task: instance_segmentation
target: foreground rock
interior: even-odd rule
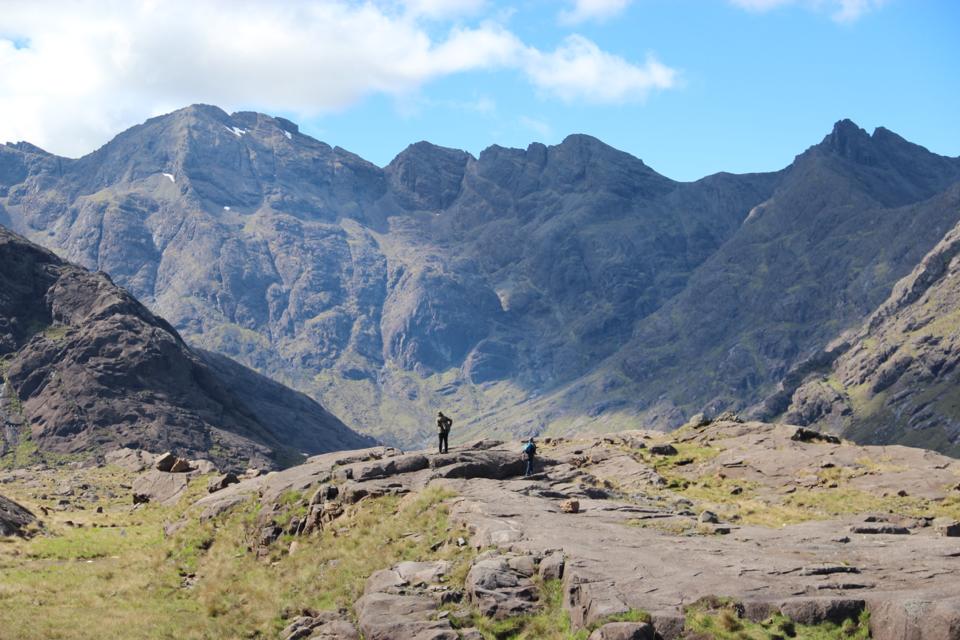
[[[24,530],[27,526],[36,521],[35,516],[28,510],[19,504],[0,495],[0,537],[9,536],[20,536],[24,534]]]
[[[467,575],[465,587],[472,603],[476,605],[483,615],[496,619],[507,618],[532,612],[538,605],[539,593],[532,580],[540,559],[533,556],[505,556],[497,554],[490,554],[475,561]]]
[[[742,616],[760,621],[777,612],[803,624],[842,623],[868,611],[874,639],[949,638],[960,623],[960,550],[951,534],[956,521],[912,515],[913,510],[948,508],[960,473],[960,462],[930,452],[900,447],[862,447],[820,438],[794,438],[796,427],[730,420],[697,425],[669,436],[676,453],[665,459],[649,450],[666,439],[665,435],[639,432],[572,440],[544,439],[537,476],[524,479],[516,446],[499,444],[458,448],[445,455],[406,453],[386,447],[318,456],[297,467],[238,482],[200,500],[197,505],[216,511],[259,498],[264,536],[260,543],[269,547],[283,533],[302,535],[336,524],[353,502],[383,495],[401,495],[439,484],[452,490],[451,519],[471,532],[466,543],[482,551],[468,569],[462,586],[450,584],[447,562],[407,562],[373,573],[355,607],[359,628],[366,638],[457,638],[442,606],[452,602],[490,618],[504,619],[536,612],[541,605],[537,580],[561,580],[564,605],[575,628],[596,627],[595,638],[681,638],[685,632],[685,606],[704,598],[732,598]],[[843,500],[885,505],[890,513],[851,512],[838,516],[803,510],[803,502],[832,504]],[[284,511],[270,506],[296,490],[307,519],[283,520]],[[688,484],[723,498],[708,504],[683,491]],[[611,622],[613,616],[635,617],[640,612],[650,613],[650,622]]]
[[[346,612],[323,612],[309,615],[298,616],[282,631],[280,636],[281,640],[359,640],[359,635],[354,626],[349,620]]]

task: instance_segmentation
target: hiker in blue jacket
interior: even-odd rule
[[[536,446],[534,438],[531,436],[524,446],[522,450],[527,459],[525,472],[524,475],[529,476],[533,474],[533,470],[534,458],[536,454]]]

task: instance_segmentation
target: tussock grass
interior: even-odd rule
[[[805,625],[799,624],[782,615],[778,614],[760,622],[753,622],[741,617],[736,603],[729,599],[721,598],[707,598],[686,607],[686,629],[695,637],[711,638],[715,640],[771,640],[789,638],[800,640],[865,640],[869,638],[869,616],[865,611],[856,619],[847,619],[842,624],[826,623],[815,625]]]

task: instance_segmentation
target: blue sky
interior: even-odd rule
[[[881,124],[938,153],[960,156],[960,2],[949,0],[599,0],[501,2],[478,0],[385,0],[381,2],[155,2],[90,4],[14,2],[0,24],[0,141],[25,139],[67,156],[87,153],[124,127],[192,102],[212,102],[229,110],[252,109],[289,117],[305,132],[383,165],[410,143],[421,139],[478,153],[489,144],[524,147],[533,140],[556,144],[570,133],[588,133],[637,156],[668,177],[689,181],[720,170],[739,172],[776,170],[828,133],[834,121],[849,117],[869,131]]]

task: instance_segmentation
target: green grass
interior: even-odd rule
[[[0,469],[13,469],[27,467],[41,461],[42,457],[36,444],[33,440],[29,425],[23,424],[17,437],[17,442],[15,447],[0,458]],[[22,409],[17,398],[16,404],[12,405],[14,410],[22,414]]]
[[[350,609],[362,593],[365,580],[375,571],[405,560],[449,559],[456,565],[469,562],[473,555],[472,549],[444,543],[465,533],[449,530],[448,511],[443,501],[453,495],[443,490],[427,489],[418,495],[404,499],[386,497],[363,501],[351,508],[318,536],[297,539],[301,547],[291,556],[278,546],[268,562],[259,561],[246,551],[247,535],[237,523],[238,513],[221,527],[214,543],[198,562],[196,572],[201,579],[195,593],[207,617],[212,637],[233,637],[244,634],[260,633],[272,638],[285,624],[279,613],[286,609]],[[430,550],[438,544],[442,545],[438,551]]]
[[[816,625],[801,625],[778,613],[758,623],[740,617],[736,605],[732,600],[724,598],[707,598],[687,607],[685,613],[687,630],[717,640],[772,640],[788,638],[794,638],[798,640],[865,640],[869,638],[869,616],[865,611],[856,619],[847,619],[841,625],[828,622]]]
[[[67,325],[50,325],[43,329],[43,336],[55,343],[59,343],[63,341],[71,329],[71,327]]]
[[[100,500],[105,512],[98,514],[90,505],[84,511],[50,512],[45,532],[30,539],[0,543],[0,640],[80,639],[105,637],[154,639],[273,638],[286,625],[285,612],[313,609],[351,609],[371,572],[404,560],[448,559],[454,567],[450,580],[462,581],[475,550],[452,542],[468,532],[450,527],[445,500],[453,494],[433,487],[411,496],[368,499],[347,508],[345,514],[316,536],[298,538],[299,550],[291,556],[286,544],[276,543],[266,559],[258,559],[248,548],[257,532],[258,503],[251,500],[212,522],[199,523],[193,502],[206,492],[207,478],[195,478],[177,506],[149,504],[133,509],[126,489],[133,475],[114,467],[85,470],[52,469],[42,477],[39,488],[5,484],[4,493],[39,512],[39,505],[53,506],[57,497],[39,498],[67,479],[96,485],[100,496],[112,491],[115,497]],[[168,539],[163,534],[163,524],[187,517],[188,524]],[[293,491],[282,498],[288,508],[301,507],[303,496]],[[186,575],[196,583],[185,587]],[[66,519],[83,526],[68,526]]]

